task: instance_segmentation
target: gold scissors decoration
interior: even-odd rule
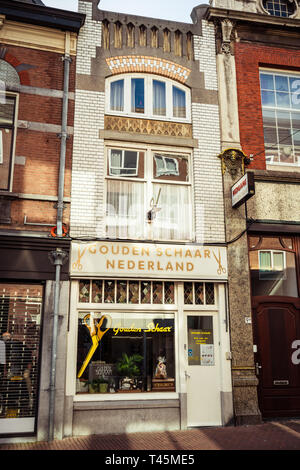
[[[214,258],[215,258],[217,262],[219,267],[217,271],[218,274],[220,275],[223,273],[221,272],[226,273],[226,269],[222,266],[221,260],[221,256],[220,251],[219,249],[218,257],[216,256],[214,250],[213,252]]]
[[[106,315],[102,315],[98,323],[97,323],[95,318],[93,312],[87,314],[83,319],[83,323],[89,330],[92,341],[92,345],[85,359],[77,376],[77,379],[81,377],[86,368],[93,356],[104,334],[111,328],[112,320],[110,316]],[[106,324],[106,329],[102,332],[101,327],[106,319],[107,323]],[[89,319],[89,324],[88,322]]]

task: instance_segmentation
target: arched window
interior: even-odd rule
[[[296,5],[294,1],[292,0],[263,0],[263,6],[266,11],[271,15],[273,16],[284,17],[289,17],[293,15],[295,13],[296,9]]]
[[[171,121],[190,122],[191,116],[190,108],[191,104],[190,92],[189,88],[177,82],[159,75],[136,73],[131,74],[123,74],[110,77],[106,80],[106,112],[110,114],[129,115],[153,119],[161,119]]]
[[[9,64],[9,63],[2,59],[0,59],[0,84],[4,82],[4,84],[15,85],[20,85],[20,79],[18,74],[14,67]]]

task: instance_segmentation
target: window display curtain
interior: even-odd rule
[[[145,218],[144,201],[144,183],[130,182],[132,181],[108,180],[106,210],[106,229],[108,237],[117,238],[140,238],[144,237]]]
[[[119,81],[112,82],[111,85],[111,93],[110,97],[111,101],[111,110],[118,111],[123,111],[124,105],[124,80],[117,80]]]
[[[185,240],[191,239],[192,232],[191,215],[190,188],[189,186],[183,186],[167,184],[154,184],[154,199],[156,200],[160,187],[161,189],[160,198],[158,202],[158,207],[162,209],[157,214],[153,224],[153,233],[154,239]]]
[[[153,80],[153,114],[158,115],[166,115],[166,98],[165,83],[155,80]]]

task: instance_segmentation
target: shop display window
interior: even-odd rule
[[[144,313],[126,312],[128,313],[113,312],[105,313],[80,311],[78,317],[78,337],[76,393],[120,393],[163,392],[175,391],[175,363],[174,340],[174,314]]]

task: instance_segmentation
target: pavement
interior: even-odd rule
[[[4,444],[0,444],[0,451],[31,451],[36,450],[40,451],[47,450],[57,451],[61,450],[82,451],[112,451],[105,455],[123,455],[121,451],[126,451],[127,456],[129,451],[173,451],[175,456],[176,451],[204,451],[232,450],[300,450],[300,417],[296,419],[266,421],[257,425],[251,425],[220,427],[196,428],[185,430],[105,435],[95,435],[72,437],[50,442],[28,442]],[[114,461],[109,463],[122,463]]]

